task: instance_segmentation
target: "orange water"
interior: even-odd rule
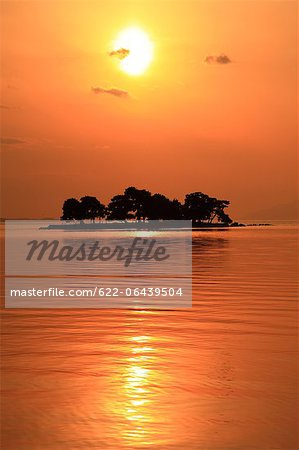
[[[4,310],[2,322],[2,449],[29,450],[91,449],[216,450],[292,450],[297,448],[297,301],[297,227],[258,227],[193,233],[193,308],[179,311],[85,310]]]

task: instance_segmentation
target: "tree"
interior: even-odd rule
[[[63,213],[61,217],[61,220],[82,220],[82,213],[81,204],[77,199],[73,198],[66,199],[63,205],[62,210]]]
[[[148,206],[147,211],[148,218],[152,220],[177,220],[182,218],[182,206],[178,200],[170,200],[165,196],[161,194],[155,194],[151,196]]]
[[[84,220],[85,219],[89,219],[94,222],[96,218],[103,218],[105,215],[105,206],[102,204],[100,202],[96,197],[90,196],[85,196],[80,199],[81,201],[81,207]]]
[[[124,192],[125,198],[129,205],[131,213],[135,219],[139,220],[143,219],[144,220],[148,218],[148,210],[151,198],[151,193],[144,189],[140,190],[134,187],[128,187]]]
[[[219,222],[227,224],[231,224],[233,221],[228,214],[227,214],[221,209],[219,209],[216,216],[218,221]],[[225,205],[224,207],[226,207]]]
[[[232,220],[229,216],[229,215],[224,212],[224,209],[228,207],[230,203],[229,201],[225,200],[221,200],[213,199],[213,208],[211,216],[209,222],[210,224],[215,219],[213,218],[217,218],[218,222],[220,222],[228,224],[232,223]]]
[[[131,208],[131,203],[125,195],[117,195],[113,197],[108,205],[107,210],[107,219],[110,220],[124,220],[128,219],[133,218],[133,216],[130,212]]]
[[[232,221],[228,215],[224,213],[224,208],[229,206],[230,202],[226,200],[219,200],[215,198],[209,197],[208,195],[201,192],[195,192],[186,195],[185,200],[184,207],[183,205],[184,216],[186,219],[190,219],[196,222],[205,222],[212,223],[215,218],[220,222],[227,223],[231,223]]]
[[[210,218],[212,210],[211,203],[211,198],[207,195],[200,192],[195,192],[186,195],[184,205],[184,214],[185,218],[190,220],[199,221],[199,222],[208,220]]]
[[[223,211],[231,204],[228,200],[219,200],[201,192],[194,192],[186,195],[183,206],[177,199],[171,200],[164,195],[157,193],[152,195],[150,191],[131,186],[125,189],[124,194],[114,196],[109,203],[107,208],[95,197],[87,196],[82,197],[79,202],[76,198],[70,198],[65,201],[63,205],[63,213],[60,220],[81,220],[88,219],[92,221],[105,217],[109,220],[126,220],[130,219],[141,220],[175,220],[184,219],[211,224],[214,220],[226,224],[232,223],[231,217]]]
[[[149,205],[151,197],[151,193],[146,190],[140,190],[134,187],[129,187],[125,189],[124,194],[114,196],[111,200],[107,208],[108,212],[108,216],[107,216],[109,220],[124,220],[129,219],[144,220],[148,218],[148,213]]]

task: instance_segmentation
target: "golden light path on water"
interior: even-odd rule
[[[152,379],[156,374],[150,367],[150,363],[155,357],[153,348],[145,344],[152,340],[147,336],[135,336],[130,339],[134,345],[131,350],[132,356],[128,358],[128,365],[125,371],[124,376],[123,393],[125,402],[125,406],[123,411],[126,418],[131,423],[127,430],[124,431],[124,439],[134,441],[141,444],[146,442],[149,438],[150,431],[146,424],[151,423],[151,417],[153,413],[151,394],[151,387]]]
[[[164,363],[163,350],[160,350],[161,342],[168,339],[137,333],[138,325],[135,326],[135,332],[128,336],[125,344],[126,348],[126,355],[121,363],[112,383],[118,392],[114,392],[106,406],[114,420],[115,427],[114,434],[115,439],[123,445],[138,447],[153,444],[157,445],[168,444],[176,440],[173,428],[177,426],[175,419],[175,409],[172,409],[172,413],[166,417],[160,414],[163,408],[168,410],[169,400],[169,393],[167,387],[171,387],[171,376]],[[144,320],[151,320],[152,312],[148,311],[136,311],[137,318],[136,323],[140,323],[141,327]],[[159,423],[163,423],[164,427],[160,427]]]
[[[153,406],[154,400],[153,389],[154,381],[157,376],[157,371],[153,368],[153,364],[157,361],[157,353],[153,345],[153,338],[147,335],[134,335],[129,337],[126,343],[128,355],[120,366],[121,371],[116,377],[121,379],[117,383],[118,392],[113,397],[114,401],[107,406],[115,417],[116,430],[115,431],[120,441],[130,444],[142,445],[150,442],[154,431],[150,425],[154,420],[154,410]],[[141,314],[146,312],[139,311]]]

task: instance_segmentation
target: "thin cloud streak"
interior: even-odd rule
[[[125,59],[130,53],[130,50],[123,48],[121,48],[117,50],[114,50],[108,53],[108,55],[112,57],[116,57],[121,60]]]
[[[92,87],[92,92],[96,94],[106,94],[125,99],[129,97],[129,93],[127,91],[117,88],[108,88],[108,89],[100,87]]]
[[[209,55],[205,57],[204,62],[207,64],[214,64],[225,65],[233,62],[231,60],[226,54],[221,54],[219,55]]]

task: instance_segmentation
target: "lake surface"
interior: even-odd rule
[[[297,336],[298,288],[297,281],[298,229],[295,225],[199,231],[193,232],[193,308],[180,310],[2,310],[2,450],[84,449],[223,450],[297,450]]]

